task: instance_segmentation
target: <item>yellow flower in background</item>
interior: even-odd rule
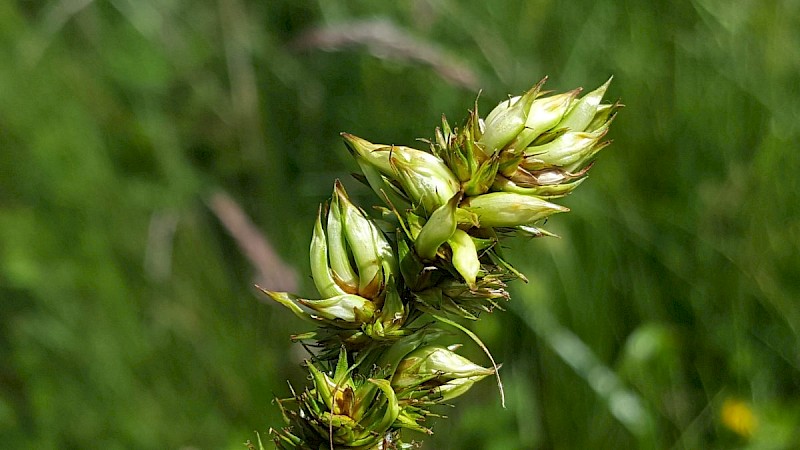
[[[753,411],[747,403],[741,400],[732,398],[728,398],[723,402],[721,410],[721,420],[724,426],[741,436],[745,438],[751,438],[758,425],[757,417]]]

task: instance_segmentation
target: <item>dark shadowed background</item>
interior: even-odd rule
[[[0,2],[0,447],[19,449],[243,449],[243,441],[282,423],[272,397],[289,395],[286,380],[304,386],[303,351],[290,345],[288,335],[308,328],[289,313],[254,294],[253,283],[314,296],[306,255],[314,216],[339,176],[364,204],[375,201],[348,174],[356,169],[337,134],[344,130],[378,142],[423,146],[414,139],[431,137],[442,113],[458,123],[477,97],[484,114],[509,93],[522,92],[547,74],[549,89],[593,88],[615,75],[607,98],[627,104],[611,128],[612,146],[604,150],[587,183],[561,202],[574,211],[554,217],[547,226],[563,238],[512,242],[510,256],[531,282],[515,286],[509,307],[473,325],[503,365],[509,408],[502,410],[495,386],[488,380],[441,412],[451,417],[436,423],[425,448],[536,449],[664,448],[669,449],[787,449],[800,447],[800,3],[796,0],[643,2],[639,1],[348,1],[29,0]],[[479,351],[468,346],[465,353],[485,364]]]

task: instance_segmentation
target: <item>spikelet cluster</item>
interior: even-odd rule
[[[482,367],[437,342],[443,323],[461,328],[483,348],[478,338],[458,324],[465,320],[477,320],[509,299],[507,282],[525,277],[503,258],[499,242],[510,235],[541,237],[553,235],[540,227],[546,217],[569,210],[553,201],[572,192],[585,180],[598,152],[609,144],[606,135],[621,103],[601,103],[611,80],[582,97],[580,89],[554,94],[542,90],[545,79],[521,95],[502,101],[482,119],[476,105],[460,127],[452,127],[444,117],[427,149],[373,143],[348,133],[341,135],[362,172],[356,177],[372,188],[381,202],[372,216],[353,203],[337,179],[330,201],[320,206],[310,246],[311,272],[320,298],[310,299],[283,292],[263,291],[315,328],[294,338],[315,349],[307,362],[311,385],[278,401],[287,425],[272,432],[274,441],[280,449],[382,449],[411,447],[399,439],[402,428],[431,433],[429,420],[436,415],[431,408],[465,393],[476,381],[497,374],[498,367],[487,351],[492,367]]]

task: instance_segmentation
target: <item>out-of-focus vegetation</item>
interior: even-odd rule
[[[466,395],[425,441],[428,448],[568,448],[786,449],[800,446],[800,4],[797,0],[656,2],[598,0],[566,2],[421,0],[398,2],[65,0],[0,2],[0,441],[4,448],[71,449],[243,448],[241,442],[282,423],[271,398],[289,393],[285,380],[303,386],[302,352],[288,344],[288,334],[306,329],[284,310],[261,302],[251,287],[254,278],[291,285],[291,271],[275,277],[278,268],[237,214],[237,205],[252,218],[287,265],[295,269],[299,292],[313,295],[306,258],[313,217],[337,176],[356,189],[347,173],[355,169],[337,134],[346,130],[378,142],[422,145],[413,139],[431,137],[442,112],[457,122],[483,88],[479,103],[484,113],[508,93],[519,93],[547,74],[551,89],[592,88],[614,74],[610,94],[627,104],[612,128],[613,145],[604,151],[588,182],[563,202],[574,211],[547,224],[563,238],[520,243],[508,250],[531,283],[516,286],[512,303],[474,327],[503,364],[509,407],[504,411],[490,381]]]

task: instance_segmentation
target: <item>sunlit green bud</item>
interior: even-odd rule
[[[314,316],[309,311],[305,310],[298,305],[296,301],[298,297],[292,294],[281,292],[269,291],[257,286],[262,292],[291,311],[293,314],[302,319],[311,322],[318,326],[318,324]]]
[[[448,241],[447,241],[452,251],[452,263],[455,268],[471,288],[476,287],[476,279],[480,269],[480,262],[475,244],[470,236],[464,231],[457,228]]]
[[[347,246],[343,219],[341,213],[341,207],[339,199],[339,195],[334,194],[332,197],[327,219],[327,226],[326,230],[330,265],[334,278],[339,286],[349,293],[358,293],[359,279],[350,262],[349,252]]]
[[[328,243],[325,232],[322,225],[322,206],[320,206],[312,237],[310,248],[310,258],[312,277],[318,292],[323,297],[329,297],[348,293],[337,283],[333,276],[329,266]]]
[[[577,172],[573,173],[557,167],[551,167],[540,170],[528,171],[523,168],[519,168],[509,179],[518,184],[524,186],[535,186],[554,185],[571,182],[585,177],[592,165],[591,164]]]
[[[396,210],[401,212],[412,207],[410,202],[398,188],[396,187],[375,167],[366,162],[363,158],[357,157],[356,160],[363,174],[364,179],[382,201],[387,202]]]
[[[472,387],[474,383],[484,378],[486,376],[480,376],[478,377],[470,377],[451,380],[444,384],[438,387],[436,391],[434,391],[434,395],[439,395],[440,397],[439,401],[448,401],[465,393]]]
[[[411,389],[418,390],[430,390],[444,386],[453,380],[464,379],[473,379],[473,382],[495,373],[493,369],[482,367],[446,348],[441,346],[425,346],[410,353],[398,364],[397,369],[391,381],[392,387],[399,392]]]
[[[565,207],[556,205],[535,197],[505,192],[493,192],[476,197],[469,198],[463,208],[477,215],[481,227],[511,227],[531,224],[552,214],[570,211]]]
[[[369,298],[375,297],[382,287],[384,281],[381,248],[389,245],[380,241],[386,241],[382,234],[360,209],[350,202],[342,185],[337,179],[334,195],[338,197],[346,238],[357,267],[359,280],[358,293],[362,296]]]
[[[526,120],[524,128],[510,145],[516,149],[524,149],[538,136],[544,132],[553,128],[561,121],[573,100],[581,90],[579,88],[569,92],[536,99],[532,104]]]
[[[371,319],[375,311],[375,306],[373,302],[360,296],[353,294],[346,294],[325,299],[313,300],[297,298],[297,302],[309,308],[321,317],[331,320],[341,320],[347,322],[363,323]]]
[[[599,143],[608,131],[608,124],[592,132],[568,132],[549,143],[533,147],[528,147],[525,153],[526,157],[520,165],[527,170],[539,170],[554,166],[560,167],[565,170],[569,171],[586,163],[601,149],[609,143]]]
[[[422,203],[426,210],[431,212],[439,206],[447,202],[460,188],[459,183],[455,176],[441,159],[431,153],[403,146],[389,146],[373,144],[365,140],[346,133],[341,133],[348,147],[354,155],[364,163],[371,165],[384,175],[401,183],[405,191],[415,204]]]
[[[502,102],[489,113],[484,121],[484,130],[479,142],[487,155],[492,155],[504,147],[516,137],[525,126],[528,111],[532,103],[538,94],[539,89],[544,81],[543,80],[520,97],[514,97]]]
[[[435,210],[420,231],[415,240],[414,245],[419,256],[424,259],[430,260],[434,258],[440,245],[446,241],[451,237],[457,226],[456,213],[461,196],[461,193],[456,193],[448,202]]]
[[[557,126],[560,128],[567,128],[573,131],[585,131],[597,112],[600,103],[613,77],[611,77],[603,85],[581,98],[571,109]]]
[[[304,299],[290,293],[269,291],[261,290],[274,300],[290,309],[294,314],[302,319],[310,321],[319,325],[318,320],[328,320],[333,325],[344,325],[339,321],[355,324],[359,324],[370,321],[375,312],[375,306],[372,301],[354,294],[345,294],[319,300]]]
[[[382,152],[377,150],[383,150],[389,148],[390,146],[372,143],[364,139],[348,133],[339,133],[343,138],[348,149],[358,160],[365,162],[377,168],[383,173],[387,175],[391,175],[392,171],[389,161],[389,157],[388,152]]]
[[[425,211],[429,214],[442,205],[446,204],[460,189],[459,183],[453,174],[442,161],[429,153],[422,153],[433,158],[438,162],[432,166],[422,158],[416,158],[410,162],[400,157],[392,156],[391,162],[398,180],[403,187],[405,191],[415,204],[421,204]]]
[[[606,147],[611,144],[610,140],[606,141],[600,142],[593,147],[579,160],[569,164],[563,166],[564,170],[572,172],[572,171],[581,170],[586,167],[587,164],[592,164],[594,159],[598,152]]]

